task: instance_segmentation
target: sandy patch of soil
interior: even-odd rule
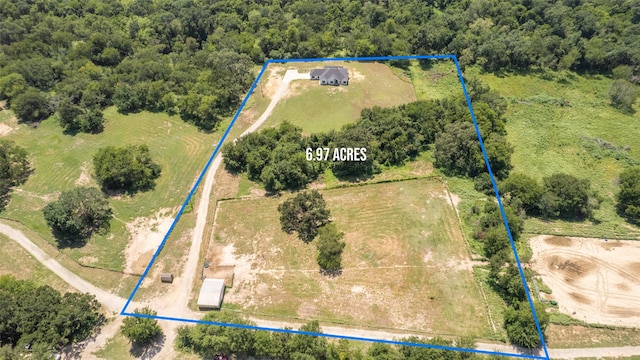
[[[585,322],[621,326],[640,327],[640,241],[622,241],[591,238],[563,237],[541,235],[530,239],[530,244],[533,251],[531,265],[534,270],[539,273],[544,283],[552,289],[551,299],[558,301],[560,311]]]
[[[88,164],[84,162],[81,169],[81,173],[79,177],[75,182],[76,185],[81,186],[85,186],[91,183],[91,177],[88,168]]]
[[[279,86],[282,81],[282,75],[285,71],[284,67],[271,65],[269,69],[269,74],[267,78],[266,83],[261,87],[261,92],[264,96],[268,98],[272,98]]]
[[[90,265],[96,263],[98,260],[98,258],[93,256],[85,256],[78,259],[81,264],[86,265]]]
[[[170,209],[166,208],[159,211],[151,217],[139,217],[126,224],[127,229],[131,235],[131,239],[125,251],[126,261],[125,272],[141,274],[151,259],[153,254],[159,246],[171,225],[174,219],[173,214],[175,212]]]
[[[359,82],[364,80],[365,78],[365,76],[361,73],[359,72],[354,68],[353,67],[349,69],[349,81],[352,82]]]
[[[0,136],[5,136],[14,130],[14,128],[4,123],[0,123]]]

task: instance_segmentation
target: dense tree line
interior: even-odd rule
[[[632,70],[625,80],[637,81],[640,61],[640,13],[638,0],[622,0],[617,2],[500,0],[488,2],[407,0],[403,1],[300,0],[236,1],[183,0],[89,1],[73,2],[58,0],[39,2],[27,0],[1,0],[0,9],[0,98],[7,99],[22,121],[39,121],[67,104],[61,115],[78,131],[99,131],[100,110],[114,103],[122,113],[142,110],[179,112],[182,117],[204,129],[211,129],[238,104],[239,97],[252,82],[252,65],[263,63],[266,58],[294,58],[325,57],[337,54],[355,56],[454,53],[462,65],[477,64],[488,71],[537,67],[607,73],[622,65]]]
[[[487,202],[481,210],[478,206],[473,210],[479,214],[475,238],[482,242],[486,256],[489,260],[489,283],[507,304],[507,309],[504,315],[504,326],[511,343],[528,348],[534,348],[540,346],[541,342],[530,307],[527,300],[526,293],[519,270],[515,261],[509,237],[504,224],[502,214],[497,204],[493,202]],[[511,206],[505,206],[504,210],[514,243],[518,244],[524,225],[524,221],[518,213],[518,209]],[[543,335],[549,322],[549,316],[542,304],[536,303],[535,308],[538,319]]]
[[[0,276],[0,346],[8,346],[2,351],[13,356],[26,347],[33,347],[51,357],[51,348],[58,349],[71,343],[83,340],[88,337],[99,319],[99,304],[91,294],[67,293],[63,295],[49,286],[38,286],[29,281],[19,280],[9,276]]]
[[[27,158],[27,154],[26,150],[12,142],[4,140],[0,140],[0,210],[4,208],[9,200],[10,193],[12,188],[25,182],[31,172],[31,167]]]
[[[195,326],[187,326],[179,328],[176,344],[179,349],[193,352],[205,358],[212,358],[216,355],[239,356],[248,356],[278,360],[405,360],[452,360],[481,358],[474,354],[407,346],[397,346],[374,342],[365,352],[345,340],[331,341],[324,337],[283,332],[254,331],[243,328],[199,324]],[[475,340],[468,338],[461,338],[454,341],[442,339],[437,337],[429,340],[413,337],[399,341],[447,346],[454,346],[471,349],[475,348]],[[232,324],[256,326],[252,322],[233,312],[209,312],[202,320]],[[299,331],[303,332],[321,334],[322,330],[317,321],[312,321],[300,327]]]
[[[328,167],[337,178],[353,180],[365,179],[381,171],[383,166],[399,166],[414,159],[422,152],[433,146],[436,166],[440,167],[446,174],[474,177],[486,172],[486,167],[476,131],[464,98],[452,97],[442,100],[418,101],[390,108],[373,107],[362,110],[360,117],[355,123],[343,126],[340,130],[303,137],[300,129],[286,122],[275,128],[264,129],[241,138],[234,143],[225,144],[222,150],[225,168],[233,173],[246,172],[251,180],[262,182],[268,191],[293,190],[302,188],[315,179]],[[485,148],[494,173],[500,178],[506,177],[511,169],[511,155],[514,149],[506,140],[505,120],[503,115],[506,108],[505,100],[476,79],[469,79],[469,92],[476,109],[475,113],[478,126],[484,139]],[[367,148],[365,161],[333,161],[330,156],[326,161],[310,160],[305,157],[305,150],[346,148]]]
[[[273,192],[289,189],[299,189],[318,177],[323,170],[323,164],[319,162],[314,163],[306,160],[304,151],[308,147],[315,147],[314,138],[302,137],[301,130],[287,122],[283,122],[278,128],[268,128],[257,132],[251,133],[234,143],[228,143],[223,146],[222,151],[225,168],[233,173],[244,172],[248,174],[249,179],[264,183],[266,190]]]
[[[542,185],[528,175],[514,173],[500,184],[501,194],[505,197],[505,201],[533,216],[541,216],[547,218],[582,219],[590,217],[593,211],[599,204],[599,199],[591,188],[590,181],[586,179],[580,179],[569,174],[559,173],[543,178]]]

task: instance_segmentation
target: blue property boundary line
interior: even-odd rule
[[[540,327],[538,319],[519,258],[502,203],[477,122],[458,61],[456,55],[410,55],[406,56],[395,56],[323,58],[297,59],[271,59],[266,61],[234,116],[187,196],[170,227],[136,285],[119,315],[198,324],[203,324],[257,330],[264,330],[268,331],[362,341],[419,347],[473,353],[531,359],[550,359],[545,340]],[[532,312],[545,356],[498,352],[474,349],[386,340],[299,331],[295,330],[263,327],[180,318],[157,315],[138,314],[126,311],[132,300],[164,246],[169,236],[182,216],[187,205],[192,198],[214,159],[219,152],[222,145],[253,92],[269,64],[274,63],[308,62],[347,61],[375,61],[408,60],[412,59],[449,59],[454,61],[460,81],[481,148],[485,162],[497,199],[498,203],[520,274],[530,308]]]

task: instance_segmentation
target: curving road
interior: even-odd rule
[[[95,286],[67,269],[51,257],[25,236],[23,232],[5,223],[0,221],[0,233],[15,241],[32,255],[46,267],[57,275],[62,279],[80,292],[93,294],[99,302],[114,312],[119,312],[125,304],[126,300],[120,297]]]

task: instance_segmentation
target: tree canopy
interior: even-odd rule
[[[620,175],[620,191],[618,195],[618,209],[621,214],[626,217],[632,222],[636,223],[640,223],[640,167],[634,167],[623,171]]]
[[[330,343],[326,337],[303,334],[293,334],[290,327],[272,332],[250,330],[242,328],[199,324],[195,326],[185,326],[178,329],[176,345],[179,349],[193,352],[205,358],[210,358],[219,355],[262,358],[285,360],[378,360],[382,359],[397,360],[447,360],[480,359],[480,356],[451,351],[405,346],[396,346],[380,343],[373,343],[365,354],[358,346],[352,346],[345,340]],[[203,320],[223,323],[255,326],[255,324],[235,312],[211,312],[204,316]],[[400,341],[448,346],[458,345],[467,348],[475,348],[475,340],[468,338],[460,338],[455,341],[438,338],[426,340],[421,338],[411,337]],[[317,321],[312,321],[301,326],[298,331],[306,333],[322,334],[322,329]]]
[[[25,182],[31,172],[30,164],[27,158],[27,154],[26,150],[10,141],[4,140],[0,140],[0,209],[4,209],[9,199],[9,195],[12,188]]]
[[[21,93],[13,98],[11,102],[11,109],[16,115],[19,122],[28,123],[36,123],[46,118],[51,114],[51,110],[48,97],[43,93],[37,90],[30,89],[25,92]]]
[[[94,166],[96,177],[105,190],[109,190],[122,191],[128,193],[133,193],[153,189],[155,185],[155,180],[161,175],[161,166],[153,161],[150,154],[149,148],[144,145],[130,145],[123,147],[110,146],[99,149],[93,158]]]
[[[123,324],[121,327],[122,334],[132,342],[138,345],[145,346],[150,344],[162,334],[162,330],[158,324],[157,320],[151,318],[132,316],[128,316],[123,320]],[[157,313],[153,310],[147,307],[133,310],[135,314],[156,315]]]
[[[25,345],[60,348],[71,343],[80,341],[88,337],[99,319],[99,311],[100,305],[92,295],[76,293],[67,293],[63,295],[49,286],[38,286],[29,281],[19,280],[6,275],[0,277],[0,346],[6,346],[21,348]]]
[[[306,243],[310,242],[315,238],[318,233],[318,229],[329,222],[330,214],[323,197],[317,190],[299,192],[296,196],[284,202],[277,207],[280,214],[280,222],[282,230],[289,234],[297,232],[298,238]]]
[[[541,345],[541,340],[534,320],[533,315],[528,303],[522,302],[515,308],[508,309],[505,315],[505,326],[508,336],[512,343],[527,348],[535,348]],[[543,333],[549,322],[549,316],[540,304],[536,304],[535,307],[538,321]]]
[[[327,224],[319,228],[318,233],[318,240],[316,245],[318,250],[317,257],[318,266],[320,266],[321,272],[329,274],[335,274],[342,269],[341,256],[346,244],[342,240],[344,233],[338,231],[335,224]]]
[[[105,195],[96,188],[79,187],[72,190],[63,192],[58,199],[46,205],[43,209],[43,214],[45,219],[55,235],[62,244],[68,243],[72,244],[84,241],[88,238],[95,232],[101,230],[105,231],[109,229],[109,221],[112,216],[112,210]]]

